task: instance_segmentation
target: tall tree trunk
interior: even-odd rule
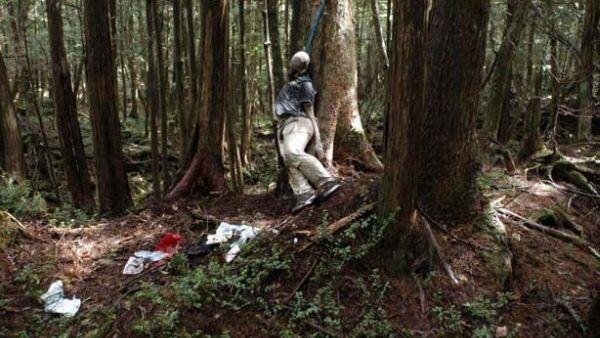
[[[89,173],[77,114],[76,97],[71,87],[70,72],[64,41],[63,24],[60,0],[47,0],[48,29],[50,41],[50,49],[52,61],[53,99],[58,133],[67,181],[67,185],[75,208],[94,210],[94,190]]]
[[[157,61],[158,83],[158,97],[159,99],[158,110],[160,114],[161,127],[160,125],[161,139],[161,171],[163,183],[163,187],[162,192],[166,193],[166,191],[170,185],[170,178],[168,160],[168,128],[167,103],[166,94],[168,86],[166,76],[166,66],[164,59],[162,39],[163,23],[163,14],[157,3],[157,0],[153,0],[154,32]]]
[[[579,85],[579,94],[578,99],[579,103],[580,115],[578,119],[577,138],[583,140],[591,135],[593,115],[593,84],[594,62],[594,47],[596,39],[600,38],[598,25],[600,20],[600,2],[597,0],[586,0],[586,6],[581,45],[581,64],[579,72],[581,77]]]
[[[197,118],[199,97],[197,97],[198,85],[198,78],[196,54],[196,43],[195,38],[193,0],[184,0],[186,15],[187,30],[186,34],[188,39],[187,44],[188,50],[187,50],[189,74],[190,83],[189,86],[189,104],[191,108],[188,114],[188,125],[190,128],[195,125]],[[191,136],[191,129],[186,137],[189,139]]]
[[[270,37],[273,66],[273,72],[275,88],[278,90],[284,86],[286,81],[285,70],[282,55],[282,45],[279,27],[279,0],[267,0],[267,6],[269,26],[269,33]]]
[[[482,70],[485,56],[486,36],[490,5],[488,0],[467,0],[458,2],[453,0],[439,0],[434,2],[430,18],[427,46],[426,113],[422,145],[421,177],[419,191],[420,199],[433,216],[442,220],[462,221],[469,220],[477,208],[478,192],[476,182],[476,177],[479,167],[475,153],[475,141],[477,113],[482,80]]]
[[[27,94],[30,90],[30,82],[32,79],[31,74],[28,73],[25,60],[25,39],[28,22],[28,15],[32,2],[29,0],[9,0],[7,3],[7,9],[8,13],[11,17],[10,24],[12,44],[14,45],[13,50],[16,60],[15,64],[16,70],[14,80],[14,90],[11,92],[13,100],[20,101],[26,100]],[[18,107],[17,111],[22,111]]]
[[[533,92],[526,109],[524,125],[523,147],[520,154],[522,158],[527,158],[543,148],[543,144],[540,132],[541,114],[541,104],[543,72],[543,54],[537,67],[536,72],[533,82]]]
[[[245,10],[244,4],[245,0],[238,0],[239,18],[239,67],[240,93],[240,111],[242,119],[241,146],[240,151],[241,161],[244,166],[248,166],[250,163],[250,145],[252,133],[251,119],[247,99],[247,80],[246,57],[245,30]]]
[[[159,111],[160,100],[158,90],[158,85],[157,66],[155,60],[156,51],[154,47],[156,39],[156,33],[154,21],[154,7],[153,2],[156,0],[146,0],[146,15],[148,34],[148,66],[147,75],[148,83],[146,84],[147,90],[147,112],[149,116],[150,141],[151,145],[151,163],[152,171],[153,193],[154,199],[158,200],[162,197],[162,193],[160,175],[159,152],[158,147],[158,137],[157,116]]]
[[[318,37],[320,45],[318,55],[314,58],[315,68],[315,81],[316,87],[320,94],[317,99],[316,112],[319,122],[324,149],[329,167],[331,167],[334,155],[334,139],[336,157],[342,159],[351,158],[358,161],[368,169],[375,171],[381,171],[384,167],[377,157],[368,140],[362,125],[358,107],[357,86],[357,56],[352,3],[348,0],[333,0],[328,2],[327,10],[323,18],[322,31]]]
[[[173,75],[173,80],[175,84],[174,101],[174,106],[177,118],[178,118],[180,143],[180,158],[182,162],[185,157],[185,149],[187,142],[188,129],[185,111],[184,108],[184,98],[183,71],[182,48],[182,36],[181,5],[181,0],[174,0],[173,4],[174,46]]]
[[[111,39],[108,6],[104,2],[93,0],[84,0],[84,18],[86,47],[86,76],[89,100],[90,114],[93,136],[94,155],[101,212],[114,213],[121,212],[133,205],[132,201],[126,171],[122,148],[120,125],[116,105],[117,100],[115,84],[114,59],[111,48],[112,44]]]
[[[383,34],[383,29],[381,23],[378,0],[370,0],[373,21],[378,47],[380,51],[382,59],[384,60],[385,65],[385,69],[389,69],[390,65],[386,44],[385,38]]]
[[[502,113],[510,114],[510,110],[505,105],[506,92],[510,89],[511,81],[510,72],[522,31],[525,25],[525,20],[529,7],[529,1],[515,0],[509,0],[508,3],[506,25],[501,46],[497,56],[496,64],[492,80],[491,95],[488,102],[487,111],[484,121],[484,134],[496,140]]]
[[[20,128],[18,122],[14,105],[10,91],[9,82],[4,57],[0,47],[0,137],[0,141],[2,158],[0,162],[4,171],[13,176],[20,181],[25,180],[25,165],[23,157],[23,148]]]
[[[396,220],[387,230],[383,247],[390,255],[393,270],[407,271],[409,254],[416,249],[410,242],[413,237],[409,235],[411,219],[414,212],[417,195],[420,151],[421,126],[425,109],[425,45],[426,23],[425,16],[427,5],[427,0],[403,1],[395,7],[394,34],[391,69],[388,92],[388,102],[384,133],[385,141],[384,161],[385,167],[379,203],[379,212],[383,218],[396,211]]]
[[[128,71],[130,75],[130,100],[131,104],[130,117],[137,119],[139,115],[138,110],[138,91],[137,72],[134,53],[127,53],[127,65]],[[133,46],[135,43],[135,39],[136,33],[134,23],[135,11],[129,14],[127,23],[129,34],[129,38],[128,42]]]
[[[229,0],[207,0],[202,3],[204,15],[202,22],[203,38],[202,56],[204,67],[201,83],[202,93],[199,114],[200,136],[198,142],[198,147],[191,164],[184,176],[167,197],[171,199],[180,197],[195,190],[201,193],[222,193],[226,191],[225,172],[223,162],[222,144],[224,135],[224,118],[227,107],[227,81],[222,80],[228,77],[228,61],[229,42],[228,38],[229,12]]]
[[[290,59],[293,54],[301,50],[305,47],[311,20],[311,1],[304,1],[292,0],[292,16],[290,34],[290,40],[288,54],[288,59]]]

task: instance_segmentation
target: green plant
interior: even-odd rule
[[[455,304],[450,306],[451,307],[445,308],[437,306],[432,309],[432,313],[438,325],[436,332],[443,336],[449,334],[463,334],[463,324],[460,311],[456,308]]]
[[[182,275],[188,272],[188,260],[186,255],[184,254],[180,253],[175,255],[174,255],[168,264],[168,270],[173,274],[178,275]]]
[[[4,175],[0,175],[0,210],[5,210],[19,218],[32,218],[45,215],[47,211],[47,207],[45,201],[40,193],[34,192],[30,185],[29,181],[18,182],[17,180],[12,177]]]

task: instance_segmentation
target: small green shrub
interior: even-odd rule
[[[3,175],[0,175],[0,210],[6,210],[18,218],[32,218],[41,216],[46,214],[47,208],[45,201],[41,194],[33,191],[31,184],[27,181],[20,183],[12,177]]]

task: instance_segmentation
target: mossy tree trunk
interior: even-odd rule
[[[482,69],[485,55],[486,35],[489,13],[489,1],[479,0],[458,1],[450,0],[439,0],[434,3],[430,17],[427,47],[426,111],[422,145],[422,173],[419,191],[419,197],[432,216],[442,220],[448,220],[457,222],[471,220],[474,212],[478,212],[477,203],[479,195],[476,183],[476,176],[480,167],[475,154],[475,136],[477,113],[482,80]]]

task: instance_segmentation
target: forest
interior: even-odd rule
[[[0,0],[0,337],[600,337],[600,0]]]

